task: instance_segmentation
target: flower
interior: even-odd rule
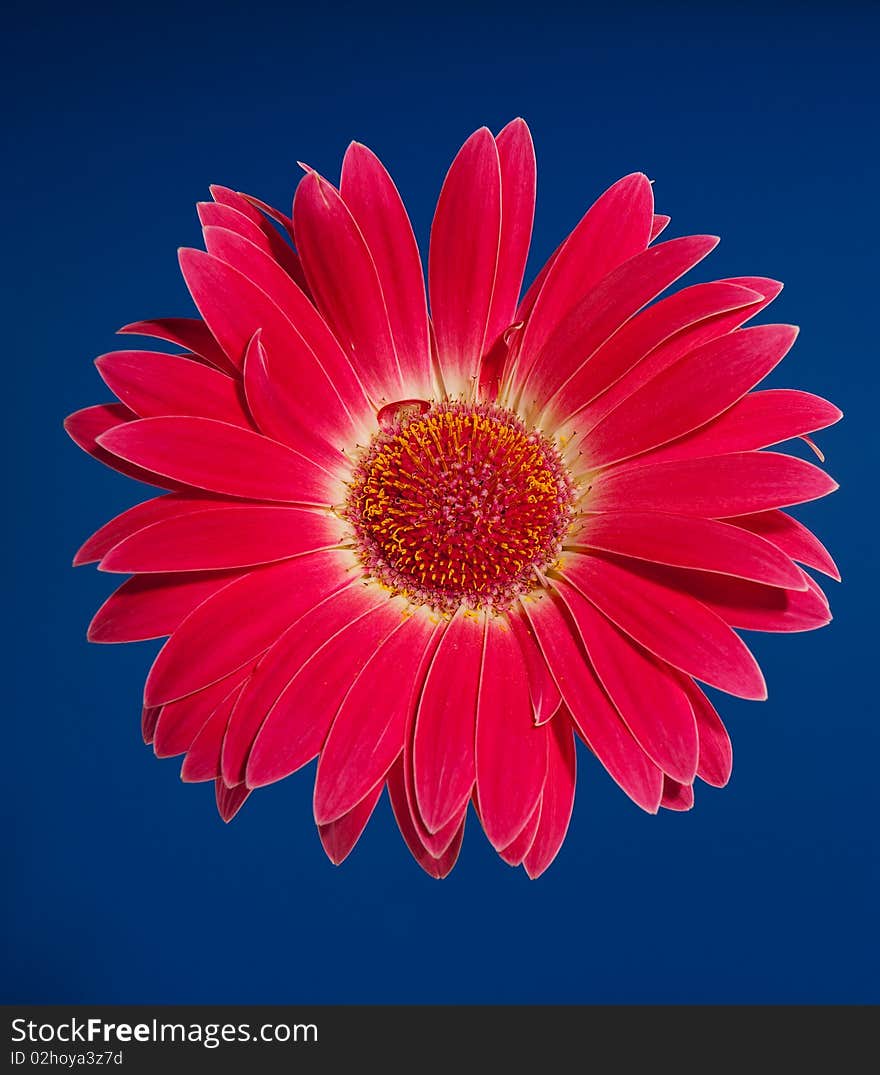
[[[483,127],[466,140],[446,176],[433,219],[428,262],[429,315],[419,249],[399,193],[376,155],[357,142],[346,150],[338,189],[310,168],[297,184],[291,218],[253,198],[219,186],[199,208],[206,250],[182,249],[179,264],[201,319],[171,318],[131,324],[119,331],[166,340],[184,354],[121,350],[95,360],[116,401],[76,412],[65,425],[77,444],[105,464],[166,491],[109,521],[81,547],[74,561],[132,575],[100,608],[88,631],[93,642],[126,642],[168,636],[146,679],[142,730],[159,757],[183,754],[182,779],[214,782],[219,812],[229,821],[254,789],[286,777],[317,757],[313,812],[328,857],[340,863],[356,843],[385,787],[408,849],[429,875],[444,877],[456,862],[469,804],[500,857],[538,877],[553,861],[565,838],[573,808],[578,738],[630,798],[647,812],[690,809],[695,778],[722,787],[731,770],[731,741],[700,683],[748,700],[767,697],[761,669],[735,630],[800,631],[829,623],[828,601],[802,565],[840,578],[824,546],[783,508],[826,495],[837,485],[812,463],[767,448],[829,426],[842,416],[832,404],[799,390],[753,390],[793,345],[797,329],[783,324],[742,328],[776,297],[782,285],[757,276],[717,280],[658,297],[713,249],[718,239],[700,234],[656,243],[669,218],[654,214],[652,184],[642,173],[625,176],[597,200],[520,297],[533,222],[536,170],[530,130],[518,118],[495,137]]]

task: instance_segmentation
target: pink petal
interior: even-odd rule
[[[482,649],[482,616],[479,620],[458,610],[449,623],[439,643],[427,672],[417,711],[413,747],[413,763],[418,809],[429,832],[436,832],[444,827],[469,798],[475,779],[475,727]]]
[[[332,458],[351,443],[360,426],[352,416],[352,409],[362,405],[363,396],[357,378],[338,346],[328,342],[328,330],[304,296],[300,296],[300,308],[288,317],[261,287],[223,261],[200,251],[183,249],[179,255],[182,272],[196,305],[235,365],[241,369],[247,347],[257,330],[261,330],[262,341],[269,354],[285,355],[292,376],[296,377],[300,392],[296,413],[302,427],[302,436],[327,458]],[[254,272],[274,263],[251,244],[238,240],[245,245]],[[298,291],[291,282],[290,295]]]
[[[95,615],[88,629],[88,640],[97,643],[117,643],[148,640],[172,634],[192,611],[239,575],[235,571],[212,574],[203,573],[159,575],[132,578],[125,582],[104,602]]]
[[[319,825],[333,821],[354,808],[373,786],[381,783],[391,765],[402,750],[408,721],[413,713],[439,628],[425,615],[417,614],[408,618],[367,661],[343,700],[321,753],[316,774],[314,797],[314,815]]]
[[[154,742],[154,753],[159,758],[171,757],[188,751],[201,730],[226,699],[234,699],[247,677],[247,672],[239,671],[201,691],[163,706],[155,731]],[[229,709],[224,716],[228,719]]]
[[[497,270],[488,321],[485,350],[514,322],[529,250],[534,216],[536,187],[536,163],[533,143],[527,124],[518,117],[503,128],[496,139],[500,167],[501,189],[501,224]]]
[[[632,465],[758,450],[827,427],[843,417],[838,408],[817,396],[795,390],[773,389],[748,394],[709,424],[632,462]]]
[[[695,348],[713,339],[724,336],[733,320],[745,320],[751,307],[758,309],[761,298],[760,292],[726,281],[714,281],[684,288],[651,305],[629,320],[573,372],[570,378],[552,397],[549,406],[561,414],[578,413],[595,400],[582,419],[586,429],[591,428],[623,400]]]
[[[215,794],[218,812],[223,821],[227,823],[234,818],[250,795],[250,789],[241,784],[229,789],[219,776],[215,781]]]
[[[632,257],[596,284],[547,337],[540,350],[534,353],[534,364],[527,374],[525,362],[516,376],[521,386],[521,397],[526,404],[539,410],[582,364],[591,355],[640,309],[708,254],[718,242],[717,238],[708,236],[689,236],[651,247]],[[527,355],[524,339],[521,355]]]
[[[536,601],[527,601],[523,605],[578,732],[614,780],[640,807],[653,814],[658,810],[662,789],[662,774],[659,768],[650,760],[636,741],[603,690],[560,605],[553,599],[545,597]],[[557,724],[555,717],[550,726]]]
[[[781,511],[772,510],[767,512],[733,517],[725,521],[764,538],[773,543],[794,560],[820,571],[840,582],[841,577],[839,570],[824,545],[802,523]]]
[[[285,502],[298,502],[324,506],[334,502],[333,479],[323,467],[293,449],[248,430],[212,419],[181,417],[155,417],[115,426],[98,438],[99,446],[119,458],[172,481],[230,496]]]
[[[198,732],[188,750],[181,769],[181,779],[185,782],[198,782],[216,779],[220,773],[220,754],[223,740],[233,707],[242,688],[239,684],[221,701]]]
[[[520,866],[528,853],[535,839],[541,814],[542,797],[540,795],[524,827],[511,843],[498,851],[503,861],[512,866]]]
[[[733,331],[765,309],[782,290],[780,282],[762,278],[748,277],[723,280],[686,288],[660,301],[623,326],[593,357],[605,365],[609,360],[616,379],[609,382],[606,372],[592,380],[588,364],[582,367],[564,389],[565,398],[560,397],[560,403],[579,411],[578,423],[583,433],[587,433],[607,414],[656,375],[673,365],[694,349]],[[581,377],[594,386],[604,380],[607,390],[583,407],[582,399],[592,393],[583,393],[580,383]],[[680,316],[685,323],[670,334],[658,335],[672,323],[669,315]],[[641,336],[638,358],[631,352],[629,332],[637,342]],[[643,343],[654,332],[654,343],[645,351]],[[743,304],[743,292],[754,300]],[[636,325],[641,320],[645,335]],[[582,392],[580,400],[575,391]]]
[[[488,334],[498,260],[502,218],[500,162],[495,140],[488,129],[481,128],[468,138],[455,158],[444,181],[431,228],[428,271],[431,312],[441,370],[448,394],[472,393],[482,355],[491,341]]]
[[[522,830],[534,810],[541,793],[547,769],[547,725],[535,726],[532,717],[527,673],[520,648],[515,637],[504,621],[487,618],[484,639],[484,647],[477,702],[475,762],[476,768],[476,787],[482,825],[491,844],[498,850],[508,846]]]
[[[739,400],[779,363],[794,343],[798,329],[785,325],[769,325],[740,330],[703,345],[657,375],[622,402],[592,429],[586,442],[591,467],[600,467],[637,455],[689,433],[716,417]]]
[[[557,580],[552,584],[572,616],[596,674],[629,730],[645,752],[664,773],[683,783],[692,783],[698,763],[698,744],[696,724],[691,706],[670,669],[654,661],[617,629],[584,597],[564,582]]]
[[[347,580],[332,592],[302,607],[289,626],[260,657],[247,689],[240,699],[233,714],[224,744],[222,760],[224,779],[232,785],[246,779],[249,757],[255,740],[268,714],[288,689],[297,674],[327,641],[375,605],[376,595],[371,598],[353,580]]]
[[[403,371],[407,397],[428,399],[435,395],[428,328],[427,306],[421,258],[409,218],[397,188],[378,158],[364,145],[352,141],[344,157],[340,182],[340,193],[366,242],[379,280],[398,359]]]
[[[330,822],[318,825],[319,836],[325,852],[332,863],[338,866],[350,854],[363,832],[376,806],[384,788],[384,781],[379,781],[374,788],[347,813]]]
[[[527,671],[534,719],[536,724],[542,724],[549,720],[557,710],[561,702],[561,696],[527,620],[514,610],[508,617],[509,624],[520,647]]]
[[[565,559],[563,576],[623,631],[661,660],[719,689],[743,698],[761,700],[766,698],[766,685],[756,661],[743,642],[721,618],[692,597],[659,584],[639,573],[597,556],[575,555]],[[727,581],[725,576],[707,575],[704,577]]]
[[[316,303],[345,351],[351,354],[367,390],[377,405],[410,395],[395,347],[387,308],[374,261],[366,242],[351,213],[335,188],[316,173],[310,171],[298,185],[294,201],[293,216],[298,247],[308,282]]]
[[[423,870],[436,879],[442,879],[450,873],[457,860],[463,837],[467,801],[461,811],[461,818],[455,831],[455,835],[444,852],[439,858],[429,853],[422,844],[412,819],[405,791],[402,762],[398,762],[389,773],[388,782],[389,798],[395,818],[401,833],[412,855]]]
[[[692,784],[681,784],[668,776],[664,776],[663,796],[661,800],[661,807],[678,812],[690,810],[694,804],[694,794]]]
[[[563,249],[567,241],[567,236],[556,248],[536,275],[520,302],[515,315],[515,322],[526,322],[530,316],[545,281],[553,265]]]
[[[602,279],[629,259],[645,250],[649,241],[652,221],[653,195],[650,182],[643,173],[634,173],[621,179],[600,196],[566,240],[550,268],[527,322],[521,352],[524,371],[541,354],[559,324],[567,318],[584,298]]]
[[[248,786],[255,787],[279,780],[300,768],[319,753],[336,713],[359,672],[378,646],[382,646],[400,624],[405,605],[403,599],[391,599],[376,586],[374,593],[361,590],[357,595],[360,607],[353,619],[338,623],[331,637],[312,632],[312,652],[304,663],[291,662],[292,677],[274,705],[270,708],[255,740],[247,764],[246,777]],[[302,631],[308,630],[304,621]]]
[[[212,195],[220,204],[200,203],[198,207],[199,217],[204,230],[215,227],[233,231],[258,247],[268,255],[282,268],[284,272],[297,282],[302,278],[302,270],[296,253],[284,240],[278,232],[244,196],[224,188],[212,187]]]
[[[266,333],[258,328],[245,345],[244,375],[248,404],[260,430],[277,440],[312,455],[314,448],[313,426],[320,426],[323,416],[310,414],[303,388],[310,383],[320,391],[326,391],[328,377],[337,396],[332,406],[342,405],[352,430],[361,428],[360,413],[372,410],[361,382],[334,335],[303,292],[269,256],[236,234],[219,228],[205,228],[205,239],[209,252],[239,272],[269,297],[275,309],[270,311],[277,331]],[[320,458],[337,459],[337,449],[330,450],[319,442]],[[341,436],[334,441],[334,432],[328,429],[324,434],[330,443],[343,447]],[[285,325],[279,323],[275,310],[285,315]]]
[[[149,707],[143,706],[142,713],[141,727],[143,740],[146,745],[152,744],[156,727],[161,711],[161,707]]]
[[[136,322],[122,327],[118,330],[119,334],[142,335],[172,343],[193,353],[221,371],[234,374],[236,367],[227,356],[205,323],[200,319],[177,317]]]
[[[127,476],[148,484],[172,490],[182,489],[180,483],[162,477],[117,457],[100,445],[97,440],[106,432],[134,422],[137,416],[122,404],[102,404],[80,410],[67,417],[64,422],[64,428],[75,444],[98,461]]]
[[[691,679],[684,679],[683,686],[687,693],[694,711],[699,736],[700,754],[697,776],[708,784],[717,787],[724,787],[729,780],[732,768],[732,748],[729,736],[720,718],[704,693]]]
[[[159,572],[212,570],[254,566],[339,546],[341,538],[341,524],[335,517],[302,508],[242,504],[228,507],[208,505],[207,509],[176,515],[140,530],[111,549],[100,564],[102,570],[120,572]]]
[[[810,463],[778,453],[762,452],[741,452],[712,457],[662,462],[619,470],[613,469],[600,474],[595,480],[589,496],[589,510],[594,511],[628,510],[635,511],[652,511],[717,518],[757,512],[814,500],[832,492],[839,487],[828,475]]]
[[[444,826],[434,834],[427,829],[419,811],[416,799],[415,782],[413,767],[413,737],[415,721],[413,717],[407,730],[401,762],[403,770],[405,793],[412,825],[417,838],[427,852],[434,858],[442,858],[456,837],[462,820],[468,808],[468,801],[464,802],[461,807]],[[429,663],[437,646],[429,647]],[[469,800],[473,801],[473,789]],[[423,673],[420,677],[423,683],[424,677]]]
[[[241,403],[239,386],[233,379],[206,365],[182,357],[142,351],[117,351],[96,358],[96,366],[106,384],[132,411],[142,418],[170,415],[185,415],[212,418],[251,429],[251,422]]]
[[[690,594],[731,626],[741,629],[775,632],[796,632],[816,629],[826,625],[832,620],[827,603],[813,580],[803,573],[803,579],[808,588],[799,590],[786,590],[720,575],[713,575],[701,572],[644,565],[641,570],[650,569],[651,577],[664,585]]]
[[[194,510],[200,510],[211,504],[224,502],[212,500],[208,495],[196,494],[189,496],[178,494],[168,494],[140,503],[108,521],[84,542],[74,557],[73,565],[77,566],[98,561],[114,546],[131,535],[155,522]]]
[[[670,216],[659,214],[654,214],[653,218],[650,239],[651,243],[666,229],[671,220]]]
[[[568,830],[574,803],[576,779],[576,758],[574,737],[568,712],[551,722],[548,757],[548,769],[541,800],[541,811],[537,830],[531,846],[524,859],[524,866],[529,877],[534,879],[541,875],[553,861],[561,848]]]
[[[648,512],[639,513],[618,511],[584,517],[581,527],[570,540],[572,547],[598,549],[641,560],[732,575],[781,587],[804,588],[800,573],[789,557],[769,541],[723,522],[699,518]]]
[[[199,606],[183,621],[159,653],[148,677],[145,690],[145,703],[149,705],[163,704],[201,689],[231,673],[262,653],[302,614],[344,583],[345,560],[336,552],[314,554],[252,571],[236,580]]]

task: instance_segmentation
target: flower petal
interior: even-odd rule
[[[692,783],[698,763],[698,745],[696,724],[690,703],[678,684],[677,678],[667,666],[659,664],[617,629],[579,592],[561,580],[553,580],[553,587],[567,607],[598,678],[629,730],[645,752],[664,773],[683,783]]]
[[[694,804],[694,793],[692,784],[682,784],[665,775],[661,807],[678,812],[690,810]]]
[[[724,787],[729,780],[732,769],[732,748],[729,736],[720,718],[704,693],[692,680],[686,678],[682,684],[691,702],[696,720],[700,747],[700,754],[697,776],[705,782],[716,787]]]
[[[719,241],[714,236],[689,236],[651,247],[629,259],[595,285],[554,328],[540,348],[530,356],[523,341],[516,377],[523,405],[539,413],[552,396],[591,355],[640,309],[708,254]],[[527,368],[531,356],[532,366]]]
[[[766,699],[766,685],[756,661],[743,642],[720,617],[691,596],[658,584],[637,571],[598,556],[574,555],[565,559],[562,575],[617,626],[658,658],[710,685],[739,697],[755,700]],[[705,575],[706,578],[728,581],[725,576]]]
[[[779,453],[761,452],[740,452],[711,457],[644,464],[637,467],[607,470],[595,479],[589,495],[589,509],[593,511],[627,510],[652,511],[718,518],[761,511],[805,502],[825,496],[838,488],[838,484],[817,467],[802,460]]]
[[[74,557],[73,567],[98,561],[117,544],[142,529],[164,519],[202,509],[210,505],[224,503],[205,494],[194,493],[193,495],[173,494],[163,495],[135,505],[107,522],[85,541]]]
[[[489,317],[492,305],[498,260],[502,217],[501,194],[501,171],[495,139],[487,128],[481,128],[468,138],[452,163],[440,193],[431,229],[428,271],[431,312],[441,370],[447,393],[472,395],[479,362],[488,344]]]
[[[171,490],[179,490],[185,487],[179,483],[146,470],[114,455],[99,444],[99,438],[107,432],[135,422],[138,417],[121,403],[97,405],[80,410],[67,417],[64,422],[64,429],[77,446],[97,460],[122,474],[148,484]]]
[[[640,458],[630,461],[631,465],[719,455],[760,449],[828,427],[843,417],[838,408],[817,396],[795,390],[773,389],[748,394],[709,424]]]
[[[655,813],[659,807],[662,790],[662,774],[659,768],[649,759],[622,720],[601,686],[564,613],[563,606],[557,604],[555,599],[546,597],[524,602],[523,607],[532,625],[542,650],[578,732],[614,780],[634,802],[648,812]]]
[[[841,580],[840,572],[826,548],[807,527],[782,511],[772,510],[766,512],[732,517],[724,521],[762,537],[774,544],[793,559],[828,575],[837,581]]]
[[[297,502],[325,506],[334,502],[333,478],[322,466],[292,448],[248,430],[212,419],[183,417],[157,417],[121,424],[102,434],[96,442],[106,451],[153,474],[183,484],[230,496],[285,502]]]
[[[145,745],[150,745],[153,741],[155,730],[161,711],[161,707],[149,707],[143,706],[141,724],[142,735]]]
[[[228,788],[219,776],[215,781],[215,795],[218,812],[222,820],[227,823],[235,817],[251,793],[249,789],[243,784]]]
[[[541,811],[535,837],[524,859],[524,866],[529,877],[534,879],[541,875],[555,859],[565,839],[573,811],[576,780],[576,763],[575,742],[569,715],[567,711],[551,721],[548,748],[548,769],[541,800]]]
[[[234,373],[236,369],[219,344],[204,321],[194,318],[176,317],[147,320],[126,325],[118,330],[119,334],[141,335],[175,344],[194,354],[222,372]]]
[[[501,186],[501,222],[497,270],[488,321],[485,350],[514,322],[529,250],[534,216],[536,187],[536,163],[533,143],[529,129],[524,120],[517,118],[505,126],[495,139],[499,158]]]
[[[547,725],[536,726],[532,718],[528,678],[521,650],[513,633],[502,620],[495,621],[487,616],[477,704],[475,761],[477,798],[482,825],[491,844],[498,850],[508,846],[522,830],[531,815],[540,796],[547,770]]]
[[[247,764],[246,777],[248,786],[256,787],[282,779],[315,757],[321,749],[334,717],[359,672],[370,656],[399,627],[406,605],[402,599],[390,598],[377,587],[369,594],[361,588],[359,594],[361,610],[353,620],[340,623],[336,632],[329,637],[317,635],[312,654],[300,665],[292,661],[290,681],[269,711],[254,741]]]
[[[102,570],[120,572],[157,572],[213,570],[254,566],[339,546],[341,539],[341,523],[333,516],[301,508],[242,504],[228,507],[218,506],[173,516],[140,530],[111,549],[100,564]]]
[[[197,416],[216,419],[251,429],[250,418],[242,406],[238,385],[232,378],[204,364],[183,357],[143,351],[117,351],[100,356],[95,363],[102,378],[114,394],[141,418],[171,415]]]
[[[586,434],[607,414],[651,379],[677,362],[694,349],[736,330],[767,307],[782,290],[781,283],[765,278],[747,277],[728,279],[694,286],[676,293],[648,308],[621,328],[591,359],[610,354],[612,368],[621,371],[602,393],[583,406],[568,394],[576,389],[580,377],[590,378],[589,363],[583,366],[565,388],[566,399],[578,412],[578,425],[582,436]],[[638,358],[633,362],[629,334],[637,341],[641,334],[636,328],[636,322],[645,321],[642,327],[649,334],[658,329],[662,331],[665,318],[678,310],[687,323],[656,341],[648,351],[644,350],[642,337]],[[740,290],[745,290],[755,300],[744,304],[734,297]]]
[[[201,573],[140,576],[127,580],[104,602],[95,615],[88,629],[88,640],[97,643],[117,643],[147,640],[171,635],[195,608],[240,575],[236,572]]]
[[[353,141],[344,156],[339,191],[366,242],[379,280],[398,359],[403,371],[406,398],[431,398],[435,393],[431,358],[424,276],[419,251],[410,221],[399,193],[391,178],[377,157],[364,145]]]
[[[600,467],[632,457],[690,433],[721,414],[760,382],[782,359],[794,343],[798,329],[785,325],[768,325],[739,330],[697,348],[657,375],[622,402],[591,430],[586,445],[590,467]]]
[[[750,307],[757,307],[762,300],[759,292],[723,280],[693,285],[676,292],[648,307],[625,323],[574,371],[571,376],[554,394],[547,408],[561,415],[576,414],[613,386],[627,387],[625,392],[619,391],[612,403],[600,398],[588,412],[590,419],[595,410],[599,420],[629,395],[691,350],[726,333],[732,320],[744,320]],[[597,420],[586,421],[586,427],[591,428]]]
[[[540,818],[542,797],[540,795],[524,827],[512,842],[497,852],[503,861],[512,866],[520,866],[528,853],[535,839]]]
[[[379,781],[373,789],[345,814],[327,823],[318,825],[319,836],[325,852],[332,863],[338,866],[350,854],[363,832],[380,798],[385,785],[383,781]]]
[[[520,647],[527,672],[534,719],[536,724],[543,724],[555,714],[561,702],[561,696],[530,626],[527,620],[514,609],[508,616],[509,623]]]
[[[422,844],[412,819],[405,791],[403,772],[403,764],[400,760],[389,773],[388,782],[389,797],[395,819],[406,844],[414,858],[424,871],[436,879],[442,879],[450,873],[457,860],[463,837],[467,804],[460,810],[461,818],[458,822],[454,836],[441,856],[435,858]]]
[[[646,249],[649,241],[652,221],[653,195],[650,180],[642,173],[634,173],[619,180],[601,195],[567,238],[555,257],[535,301],[524,332],[521,354],[524,372],[544,349],[557,328],[601,280],[628,260]]]
[[[417,613],[403,622],[366,662],[343,700],[321,752],[316,775],[314,795],[314,815],[319,826],[330,822],[352,810],[376,783],[381,783],[393,762],[402,751],[407,723],[414,710],[438,628],[426,615]]]
[[[354,373],[338,346],[327,343],[327,328],[303,295],[293,323],[261,287],[219,258],[197,250],[183,249],[179,254],[181,269],[193,299],[211,329],[236,367],[241,369],[248,344],[257,330],[261,330],[263,343],[269,354],[284,355],[299,384],[300,396],[296,413],[302,420],[302,436],[327,458],[335,458],[359,431],[359,423],[351,413],[363,396]],[[247,248],[254,270],[274,264],[252,244],[239,239]],[[290,293],[298,291],[291,282]]]
[[[790,558],[771,542],[729,524],[713,520],[652,512],[629,512],[617,511],[585,516],[576,534],[569,539],[571,547],[582,549],[592,548],[646,561],[696,569],[745,578],[771,585],[799,589],[806,588],[799,571]]]
[[[664,585],[690,595],[732,627],[767,632],[796,632],[816,629],[826,625],[832,620],[827,602],[814,581],[802,572],[807,589],[787,590],[720,575],[645,564],[638,567],[639,572]]]
[[[670,216],[659,214],[654,214],[652,222],[650,241],[653,242],[665,229],[671,221]]]
[[[449,623],[439,643],[427,672],[417,711],[414,733],[413,758],[416,797],[418,808],[428,830],[433,833],[443,828],[469,798],[475,779],[475,726],[482,648],[482,616],[477,619],[459,610]]]
[[[394,343],[389,316],[376,267],[365,239],[346,204],[336,189],[315,172],[309,171],[299,184],[294,198],[293,217],[297,243],[306,276],[315,301],[346,353],[352,355],[359,373],[376,406],[408,396],[408,389]]]
[[[263,652],[302,614],[345,583],[346,559],[337,552],[321,552],[255,570],[238,578],[198,606],[181,624],[159,652],[148,677],[145,690],[145,703],[150,705],[164,704],[203,688],[231,673]],[[253,616],[253,609],[260,609],[260,616]]]
[[[156,727],[153,746],[156,757],[165,758],[184,753],[190,749],[199,733],[225,699],[234,698],[246,680],[249,672],[241,670],[203,690],[163,706]],[[230,713],[227,709],[226,720]]]
[[[255,740],[268,714],[290,686],[296,675],[328,640],[375,606],[353,579],[349,581],[307,605],[303,605],[288,627],[260,657],[247,688],[236,706],[223,747],[222,772],[227,783],[234,784],[246,780],[248,760]]]
[[[211,186],[211,193],[218,204],[200,203],[197,208],[204,231],[213,226],[236,232],[268,254],[297,284],[303,277],[300,261],[296,253],[256,207],[244,196],[225,188]]]
[[[225,696],[201,727],[189,748],[181,768],[181,779],[185,782],[199,782],[216,779],[220,774],[220,757],[223,740],[233,707],[243,687],[239,684]]]

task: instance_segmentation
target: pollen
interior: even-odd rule
[[[354,528],[357,549],[366,573],[396,593],[448,614],[459,608],[504,610],[521,594],[539,585],[541,572],[555,562],[574,517],[574,486],[556,446],[541,432],[529,429],[515,413],[492,404],[446,403],[416,406],[409,402],[386,417],[354,470],[343,514]]]

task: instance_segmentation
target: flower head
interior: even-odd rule
[[[520,297],[535,204],[535,161],[528,127],[516,119],[495,137],[485,127],[466,140],[443,183],[431,231],[426,297],[420,254],[401,197],[377,157],[357,142],[345,154],[339,188],[309,169],[297,185],[291,218],[251,197],[218,186],[199,208],[206,250],[181,250],[180,266],[200,316],[139,322],[120,331],[169,341],[183,353],[119,350],[96,360],[100,374],[119,401],[81,410],[66,421],[71,437],[96,459],[165,491],[110,521],[83,545],[74,561],[132,575],[100,608],[88,632],[94,642],[124,642],[169,636],[146,679],[143,732],[159,757],[184,754],[183,780],[214,780],[219,813],[230,820],[254,789],[287,776],[317,758],[313,809],[323,845],[334,863],[350,853],[385,788],[402,835],[419,864],[434,877],[446,876],[457,859],[469,805],[501,858],[537,877],[553,861],[565,838],[574,802],[577,739],[645,811],[689,809],[696,778],[721,787],[732,766],[729,736],[699,683],[751,700],[766,697],[763,676],[736,629],[798,632],[829,622],[828,602],[805,566],[839,578],[830,556],[811,532],[781,509],[828,494],[836,484],[812,463],[767,448],[828,426],[841,417],[834,405],[802,391],[754,389],[790,349],[797,330],[784,324],[743,328],[777,296],[782,285],[756,276],[699,283],[659,298],[717,244],[709,235],[655,242],[669,220],[654,213],[652,185],[642,173],[624,177],[597,200]]]

